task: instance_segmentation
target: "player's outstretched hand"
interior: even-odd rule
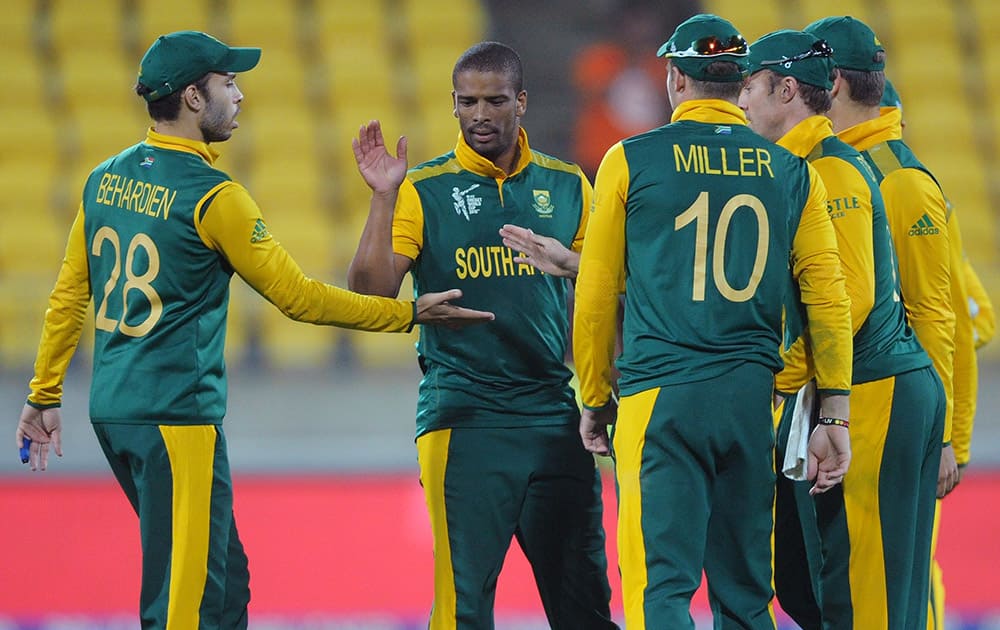
[[[58,456],[62,457],[61,440],[61,416],[59,408],[53,408],[41,410],[26,404],[22,410],[16,432],[16,444],[19,449],[23,447],[25,438],[30,439],[29,460],[31,470],[46,470],[50,446]]]
[[[399,138],[396,148],[397,157],[393,157],[387,150],[379,121],[374,119],[368,123],[360,126],[358,138],[352,139],[352,146],[358,167],[360,173],[373,192],[379,194],[394,193],[403,181],[407,171],[407,140],[405,136]]]
[[[608,425],[612,424],[616,421],[617,409],[616,405],[609,405],[599,410],[584,408],[581,415],[579,432],[584,446],[587,451],[600,455],[610,455],[610,440],[607,429]]]
[[[555,276],[573,278],[577,276],[579,265],[579,254],[567,248],[555,238],[536,234],[530,229],[506,223],[499,231],[504,245],[521,253],[513,259],[516,263],[529,265],[545,273]]]
[[[808,465],[808,480],[815,480],[815,484],[810,490],[811,495],[822,493],[827,491],[843,481],[844,476],[848,470],[851,458],[851,451],[848,431],[846,427],[831,425],[819,425],[813,430],[808,443],[809,460]]]
[[[420,296],[416,302],[417,311],[415,323],[427,325],[442,325],[451,328],[458,328],[487,322],[495,319],[495,315],[491,312],[480,311],[456,306],[449,303],[450,300],[455,300],[461,297],[462,293],[457,288],[437,293],[428,293]]]

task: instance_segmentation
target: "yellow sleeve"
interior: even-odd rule
[[[28,401],[37,407],[55,407],[61,405],[62,387],[67,368],[79,342],[87,309],[91,299],[86,239],[84,229],[84,211],[81,203],[70,231],[64,257],[54,288],[50,295],[35,363]]]
[[[944,387],[947,403],[944,442],[951,441],[954,398],[953,393],[953,376],[955,317],[951,297],[951,261],[946,204],[940,189],[931,177],[919,169],[904,168],[889,172],[880,185],[887,211],[898,263],[902,296],[909,321],[920,343],[931,358]]]
[[[583,406],[600,409],[610,402],[612,390],[612,367],[616,337],[619,289],[624,283],[625,231],[625,202],[628,190],[629,172],[622,145],[618,143],[609,149],[597,172],[593,206],[582,251],[575,292],[573,349]]]
[[[969,302],[968,306],[973,323],[975,348],[980,348],[991,341],[995,333],[995,315],[993,305],[980,279],[968,258],[964,258],[963,266]]]
[[[399,189],[393,219],[392,238],[394,252],[414,260],[418,257],[423,245],[423,212],[421,200],[413,184],[409,179],[405,179]]]
[[[795,394],[812,378],[815,372],[815,366],[811,355],[808,350],[810,344],[808,330],[807,328],[802,335],[796,339],[792,345],[781,353],[781,357],[784,363],[784,367],[775,377],[775,391],[787,395]]]
[[[238,184],[229,182],[214,190],[216,196],[197,224],[200,236],[207,246],[223,255],[234,270],[254,289],[290,318],[297,321],[371,331],[400,332],[409,330],[413,324],[415,305],[411,302],[358,294],[306,277],[288,253],[266,230],[260,210],[247,191]]]
[[[845,288],[849,298],[852,335],[856,334],[864,324],[874,304],[875,290],[871,191],[862,175],[852,166],[840,158],[824,157],[811,162],[827,191],[826,207],[834,229],[841,266],[845,279]],[[789,394],[796,392],[812,377],[814,367],[812,359],[807,350],[808,329],[782,356],[786,367],[775,377],[775,391]]]
[[[584,239],[589,221],[589,217],[593,202],[593,188],[586,176],[581,170],[579,174],[581,181],[582,202],[581,213],[581,219],[577,233],[575,235],[571,245],[571,250],[578,253],[582,251]]]
[[[806,309],[811,353],[815,366],[818,392],[826,393],[850,393],[853,349],[850,316],[850,304],[844,285],[844,277],[839,260],[836,237],[826,206],[827,192],[815,169],[809,166],[810,182],[810,193],[793,240],[792,253],[792,272],[799,285],[801,300]]]
[[[827,208],[834,228],[841,265],[845,278],[845,286],[850,302],[852,334],[857,334],[873,308],[875,299],[875,282],[872,209],[870,188],[858,170],[840,158],[821,158],[813,163],[827,191]]]
[[[975,418],[978,388],[978,367],[975,349],[973,321],[968,306],[968,293],[965,279],[962,240],[958,218],[956,212],[951,212],[948,219],[949,243],[953,273],[951,277],[951,289],[952,307],[955,314],[955,323],[953,375],[953,390],[954,402],[951,440],[957,463],[963,465],[968,463],[970,456],[970,448]]]

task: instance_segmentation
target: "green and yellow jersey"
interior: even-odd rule
[[[574,424],[580,415],[570,383],[571,373],[564,361],[568,343],[568,282],[512,261],[517,253],[502,244],[498,231],[509,222],[555,238],[574,251],[580,251],[593,189],[579,167],[530,149],[525,131],[520,130],[518,162],[509,175],[476,152],[460,137],[455,150],[411,169],[399,192],[393,223],[393,251],[413,260],[414,291],[418,294],[455,287],[463,291],[462,305],[494,312],[497,317],[489,326],[459,330],[422,329],[417,349],[424,375],[419,386],[417,435],[448,427],[508,427]]]
[[[95,341],[90,413],[93,422],[173,424],[220,423],[226,411],[226,378],[223,354],[230,279],[234,271],[285,314],[299,321],[378,331],[406,331],[413,325],[413,303],[356,294],[306,277],[288,253],[271,237],[258,207],[245,189],[213,165],[218,155],[208,144],[155,133],[151,128],[145,142],[130,147],[99,165],[88,177],[55,288],[50,297],[28,402],[37,407],[59,406],[66,369],[79,340],[89,301],[95,304]]]
[[[881,379],[929,365],[930,361],[906,321],[905,311],[901,301],[897,267],[884,206],[874,174],[861,154],[834,135],[831,122],[826,116],[806,117],[777,142],[792,153],[808,160],[820,175],[828,195],[826,206],[836,234],[842,267],[851,304],[851,318],[853,333],[853,383],[858,384]],[[805,337],[799,337],[784,356],[785,368],[776,378],[776,391],[795,394],[812,374]]]
[[[955,401],[956,305],[953,280],[962,273],[960,266],[955,266],[956,255],[960,261],[961,250],[951,243],[949,222],[953,219],[944,196],[936,180],[902,140],[901,113],[897,108],[883,108],[880,116],[841,131],[838,136],[861,153],[875,173],[885,205],[898,263],[902,297],[909,321],[920,343],[932,360],[944,387],[947,400],[944,441],[951,442]],[[968,310],[964,295],[959,307]]]
[[[597,408],[608,403],[611,393],[611,366],[619,286],[625,285],[624,352],[617,362],[622,396],[662,386],[694,382],[723,375],[739,364],[753,362],[779,372],[783,303],[796,280],[810,325],[819,389],[831,393],[848,393],[851,380],[851,334],[849,308],[832,225],[826,211],[827,194],[816,172],[806,162],[748,130],[742,109],[721,100],[694,100],[677,107],[670,124],[616,144],[608,152],[597,174],[594,205],[577,280],[574,347],[584,405]]]

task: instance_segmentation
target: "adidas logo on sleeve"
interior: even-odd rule
[[[908,232],[908,236],[915,236],[934,235],[939,234],[940,230],[934,225],[929,216],[925,213],[917,222],[912,225]]]

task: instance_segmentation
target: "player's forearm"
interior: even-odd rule
[[[61,401],[63,379],[79,341],[90,299],[89,278],[84,230],[84,216],[81,208],[70,232],[65,257],[54,288],[50,296],[35,364],[34,376],[30,384],[29,404],[39,407],[57,406]]]
[[[826,209],[826,190],[812,170],[812,186],[809,202],[803,211],[793,242],[793,274],[799,285],[800,299],[806,310],[811,343],[810,348],[816,371],[817,386],[820,391],[849,393],[851,381],[853,350],[850,305],[841,268],[835,233]]]
[[[841,394],[826,394],[820,393],[819,398],[820,403],[819,408],[819,416],[822,418],[831,418],[845,420],[849,420],[850,414],[849,395]]]
[[[392,297],[398,295],[400,284],[395,268],[395,256],[392,244],[392,224],[397,193],[395,191],[385,194],[373,193],[368,217],[354,257],[349,266],[347,278],[349,289],[365,294]]]

